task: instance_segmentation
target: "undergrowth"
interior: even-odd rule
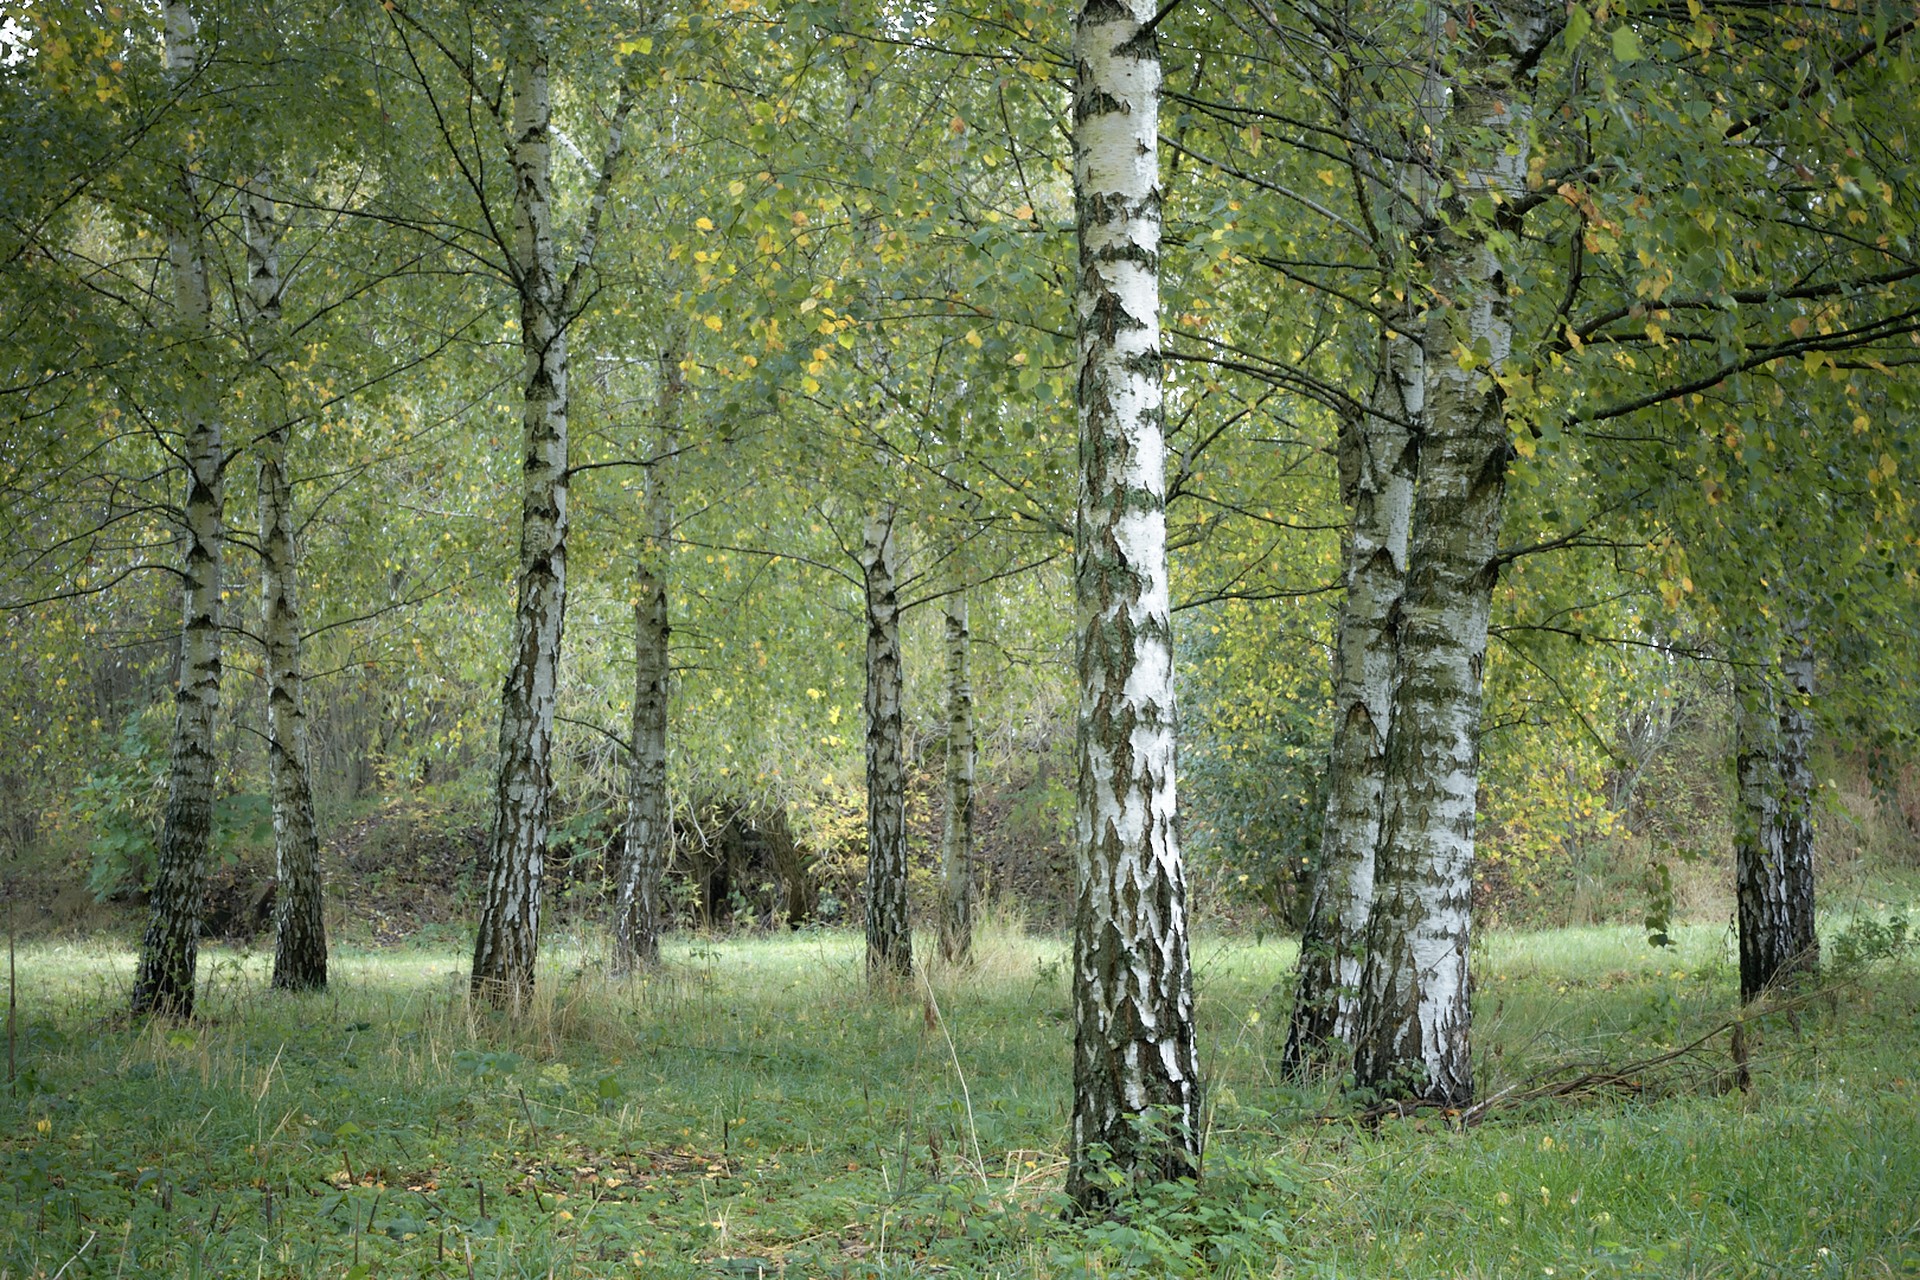
[[[132,958],[104,943],[39,944],[20,953],[14,1086],[0,1098],[0,1280],[31,1276],[1214,1276],[1870,1276],[1920,1273],[1920,995],[1902,930],[1878,919],[1852,931],[1845,969],[1822,994],[1749,1029],[1750,1092],[1734,1088],[1724,1040],[1714,1040],[1621,1088],[1493,1109],[1465,1132],[1436,1112],[1364,1125],[1335,1081],[1298,1088],[1274,1076],[1291,954],[1281,946],[1214,939],[1197,948],[1202,1048],[1209,1076],[1207,1173],[1201,1184],[1151,1188],[1114,1221],[1070,1222],[1061,1215],[1069,1073],[1066,967],[1060,944],[999,928],[982,939],[979,964],[880,997],[867,992],[857,938],[831,933],[675,944],[661,970],[633,983],[610,983],[579,945],[550,947],[536,1007],[513,1022],[467,1005],[460,954],[446,944],[337,954],[331,992],[296,998],[267,990],[267,956],[216,951],[197,1023],[131,1023],[122,1015]],[[1476,968],[1478,1076],[1483,1096],[1521,1098],[1532,1083],[1661,1056],[1731,1014],[1734,979],[1724,931],[1694,926],[1657,951],[1634,929],[1582,929],[1489,938]]]

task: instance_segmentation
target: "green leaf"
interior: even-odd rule
[[[1569,13],[1565,30],[1566,45],[1569,49],[1576,48],[1585,41],[1592,28],[1592,16],[1585,7],[1576,5],[1572,7]]]
[[[1612,53],[1615,60],[1622,63],[1631,63],[1639,60],[1642,55],[1641,43],[1638,35],[1631,27],[1623,26],[1615,29],[1612,38]]]

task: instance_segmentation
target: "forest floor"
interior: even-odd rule
[[[1148,1192],[1124,1222],[1068,1223],[1060,1215],[1069,1076],[1068,995],[1061,943],[990,928],[971,973],[938,971],[897,993],[868,993],[857,936],[833,931],[722,940],[680,937],[655,975],[610,984],[567,938],[548,946],[537,1007],[514,1022],[468,1008],[461,951],[444,941],[339,951],[326,995],[284,996],[266,988],[267,956],[215,947],[203,960],[202,1019],[186,1025],[131,1023],[123,1014],[133,959],[120,941],[37,942],[19,951],[11,1087],[0,1091],[0,1276],[530,1277],[705,1276],[1887,1276],[1920,1274],[1920,977],[1900,929],[1870,920],[1829,927],[1828,978],[1742,1027],[1743,1071],[1732,1053],[1735,982],[1725,929],[1691,926],[1660,951],[1629,927],[1490,936],[1478,957],[1476,1045],[1482,1112],[1375,1117],[1332,1084],[1295,1088],[1274,1077],[1291,948],[1241,939],[1203,939],[1195,950],[1209,1129],[1205,1180]]]

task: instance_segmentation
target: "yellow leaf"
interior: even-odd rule
[[[721,331],[723,327],[723,322],[720,316],[714,315],[710,315],[704,318],[704,323],[706,327],[715,332]]]
[[[977,330],[970,329],[965,336],[966,343],[975,348],[980,348],[982,345],[982,340]]]
[[[703,232],[714,230],[714,225],[710,218],[703,216],[696,220],[695,227]]]

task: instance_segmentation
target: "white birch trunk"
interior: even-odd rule
[[[327,948],[324,912],[324,887],[310,778],[292,485],[287,469],[292,430],[281,413],[261,430],[258,490],[262,568],[262,630],[267,682],[267,734],[276,861],[275,949],[272,986],[290,990],[318,990],[327,986]],[[242,195],[248,257],[251,340],[256,361],[271,375],[270,361],[279,338],[282,282],[278,257],[278,220],[271,171],[262,168]],[[275,413],[272,397],[264,397],[269,413]]]
[[[970,667],[970,632],[967,594],[964,584],[945,600],[946,700],[945,797],[941,862],[941,897],[938,916],[939,942],[943,958],[951,964],[964,964],[970,960],[974,922],[975,875],[973,853],[974,844],[976,739]]]
[[[885,982],[913,971],[904,810],[905,777],[901,697],[902,682],[894,525],[897,511],[889,504],[874,514],[865,524],[861,560],[864,575],[867,627],[865,706],[866,719],[867,869],[865,884],[865,921],[869,978]]]
[[[556,269],[551,184],[551,101],[544,19],[535,17],[535,30],[516,56],[512,134],[515,228],[513,263],[520,295],[523,360],[523,486],[516,610],[510,664],[503,691],[495,807],[471,980],[473,996],[496,1006],[523,1007],[533,995],[542,877],[552,788],[551,751],[566,594],[568,357],[562,286]]]
[[[169,749],[169,785],[158,854],[158,868],[132,996],[133,1013],[193,1016],[198,943],[214,797],[214,733],[222,671],[222,565],[224,545],[224,443],[216,411],[217,390],[204,366],[211,307],[202,218],[191,156],[183,156],[178,172],[180,210],[166,230],[177,326],[184,354],[185,555],[183,564],[184,598],[175,717]],[[197,22],[184,0],[170,0],[164,6],[166,72],[177,83],[191,74],[199,56]]]
[[[667,782],[667,750],[670,662],[669,588],[670,544],[673,518],[671,474],[684,384],[681,368],[681,347],[676,343],[662,353],[654,456],[646,471],[646,535],[636,565],[636,638],[635,687],[631,729],[633,759],[614,921],[613,973],[621,975],[658,962],[662,923],[661,888],[671,837]]]
[[[1424,404],[1424,370],[1420,347],[1403,323],[1391,323],[1383,339],[1372,412],[1362,415],[1342,447],[1352,460],[1345,485],[1351,513],[1343,600],[1335,651],[1335,723],[1321,841],[1297,969],[1293,1012],[1282,1057],[1283,1070],[1296,1077],[1332,1061],[1340,1048],[1351,1044],[1366,925],[1370,914],[1396,665],[1391,626],[1405,583],[1417,453],[1409,427]]]
[[[1155,12],[1153,3],[1086,0],[1073,20],[1076,79],[1073,149],[1080,261],[1076,299],[1080,484],[1076,532],[1079,705],[1078,852],[1073,956],[1074,1094],[1067,1192],[1082,1210],[1097,1210],[1135,1184],[1197,1175],[1200,1101],[1184,871],[1175,826],[1175,705],[1166,537],[1158,276],[1161,218],[1157,141],[1161,73],[1157,42],[1145,26]]]
[[[1777,694],[1766,679],[1743,674],[1739,681],[1736,768],[1740,805],[1735,834],[1736,890],[1741,999],[1749,1002],[1774,987],[1814,970],[1818,965],[1813,864],[1813,782],[1810,759],[1813,655],[1800,639],[1794,639],[1780,667],[1787,687]]]
[[[1483,664],[1510,445],[1497,373],[1510,354],[1512,332],[1507,277],[1484,232],[1467,216],[1466,201],[1489,188],[1502,200],[1524,194],[1533,57],[1553,32],[1546,7],[1523,1],[1501,9],[1452,12],[1445,29],[1459,46],[1446,131],[1454,149],[1440,158],[1460,187],[1427,239],[1431,294],[1421,330],[1426,387],[1408,570],[1396,635],[1398,651],[1374,889],[1354,1027],[1356,1083],[1383,1093],[1458,1105],[1472,1098],[1469,986],[1470,920]]]

